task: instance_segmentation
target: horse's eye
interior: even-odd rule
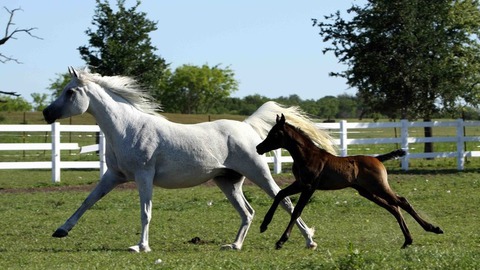
[[[71,88],[69,89],[67,89],[67,93],[66,91],[67,95],[71,96],[71,95],[75,94],[75,90]]]

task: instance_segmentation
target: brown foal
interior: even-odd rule
[[[301,193],[297,204],[294,209],[289,224],[276,246],[279,250],[288,239],[296,219],[300,217],[305,206],[313,194],[315,190],[335,190],[350,187],[356,189],[360,195],[370,200],[389,211],[396,219],[405,237],[404,248],[411,244],[413,240],[401,213],[400,208],[407,212],[422,226],[424,230],[438,234],[444,233],[440,228],[429,223],[422,218],[418,214],[404,197],[399,196],[392,191],[387,180],[387,172],[382,162],[405,155],[405,151],[399,150],[375,157],[359,155],[359,156],[337,157],[314,144],[311,139],[298,128],[286,123],[284,116],[277,116],[277,124],[273,126],[265,140],[257,146],[257,153],[262,154],[280,148],[288,150],[294,161],[292,168],[295,179],[293,183],[279,192],[276,196],[260,227],[261,232],[265,232],[272,219],[278,204],[286,197],[294,194]]]

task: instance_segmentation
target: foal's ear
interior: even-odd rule
[[[71,66],[68,68],[69,74],[73,77],[74,77],[78,79],[79,77],[79,76],[76,70]]]
[[[276,118],[276,123],[279,124],[285,124],[285,117],[282,113],[280,118],[278,114]]]

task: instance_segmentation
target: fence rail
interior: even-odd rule
[[[480,127],[480,121],[464,121],[460,119],[455,121],[410,122],[404,119],[399,122],[367,123],[348,122],[344,120],[337,123],[322,123],[317,125],[323,129],[327,129],[333,134],[337,134],[339,138],[334,141],[338,146],[340,156],[348,156],[349,146],[356,145],[395,144],[407,152],[401,162],[403,170],[409,170],[409,160],[417,158],[455,158],[457,162],[457,170],[464,170],[466,157],[480,157],[480,151],[466,151],[465,142],[480,142],[480,136],[465,136],[465,127]],[[5,143],[0,141],[0,151],[15,151],[46,150],[51,151],[51,161],[13,162],[0,162],[0,169],[52,169],[52,182],[59,182],[61,169],[74,168],[89,168],[100,169],[100,176],[106,171],[105,154],[105,138],[97,125],[60,125],[60,123],[54,123],[50,125],[0,125],[0,133],[9,132],[39,132],[50,133],[51,143]],[[448,142],[456,144],[456,151],[425,153],[410,153],[411,144],[427,142]],[[99,143],[82,147],[76,142],[62,143],[60,139],[63,134],[70,132],[99,132]],[[449,127],[455,129],[455,136],[429,137],[415,137],[408,133],[410,129],[424,127]],[[98,151],[98,161],[61,161],[61,150],[78,150],[82,153]],[[362,135],[360,130],[382,129],[384,128],[394,128],[400,131],[397,137],[363,138],[352,138],[353,135]],[[267,156],[267,161],[274,164],[274,173],[281,173],[283,163],[289,163],[294,162],[290,156],[282,156],[281,150],[276,150],[272,156]]]
[[[480,142],[480,136],[465,136],[465,127],[480,127],[480,121],[465,121],[461,119],[453,121],[410,122],[407,120],[402,120],[398,122],[364,123],[353,122],[349,123],[345,120],[335,123],[321,123],[317,124],[320,128],[328,130],[333,133],[338,133],[339,138],[334,141],[338,146],[340,156],[348,156],[348,146],[355,145],[390,144],[396,144],[408,153],[401,160],[401,165],[403,170],[409,170],[409,159],[424,158],[456,158],[458,170],[463,170],[465,166],[465,157],[480,157],[480,151],[467,151],[465,148],[465,142]],[[456,143],[456,151],[444,152],[420,153],[410,153],[410,145],[416,143],[425,143],[427,142],[450,142]],[[359,130],[378,129],[381,128],[397,128],[401,131],[398,137],[376,138],[349,138],[350,130]],[[446,127],[455,128],[455,136],[431,137],[415,137],[410,135],[409,130],[413,128],[423,128],[425,127]],[[274,173],[281,173],[282,169],[282,163],[289,163],[294,162],[290,156],[282,156],[282,150],[275,150],[273,155],[267,158],[268,162],[274,163]],[[375,153],[374,155],[383,153]]]
[[[52,169],[52,182],[60,182],[61,176],[61,169],[87,169],[91,168],[100,170],[100,177],[106,171],[105,154],[105,142],[103,134],[97,125],[61,125],[57,122],[50,125],[0,125],[0,133],[9,132],[50,132],[51,143],[0,143],[0,151],[21,151],[44,150],[51,151],[51,161],[10,162],[0,162],[0,169]],[[99,144],[95,145],[80,147],[78,143],[61,143],[60,141],[62,134],[68,132],[99,132]],[[99,161],[61,161],[61,150],[79,150],[83,153],[94,151],[98,151]]]

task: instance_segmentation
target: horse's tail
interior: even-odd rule
[[[333,138],[326,132],[317,127],[315,123],[297,106],[287,107],[284,106],[272,101],[267,101],[250,116],[244,121],[250,125],[258,133],[262,139],[265,139],[269,131],[276,123],[276,115],[284,115],[288,123],[300,129],[308,135],[312,140],[315,143],[320,147],[333,154],[336,154],[337,152]]]
[[[377,159],[382,162],[392,159],[395,159],[403,156],[407,154],[406,153],[404,150],[400,149],[396,150],[395,150],[389,153],[376,156]]]

